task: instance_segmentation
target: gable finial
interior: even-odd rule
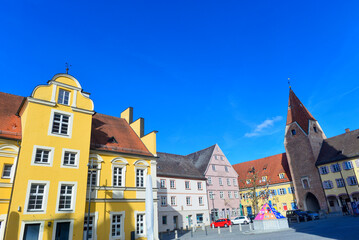
[[[66,61],[65,66],[66,64],[66,74],[68,74],[69,68],[70,67],[73,65],[69,65]]]
[[[291,89],[290,78],[288,78],[288,81],[289,89]]]

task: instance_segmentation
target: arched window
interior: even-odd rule
[[[144,160],[138,160],[134,163],[135,167],[135,186],[138,187],[142,188],[146,187],[146,178],[148,170],[148,168],[150,165]]]
[[[128,161],[126,159],[122,158],[116,158],[111,161],[112,163],[112,186],[115,187],[125,187],[126,171],[126,166],[128,165]]]

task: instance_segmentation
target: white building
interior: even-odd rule
[[[168,230],[192,228],[194,226],[209,225],[210,221],[209,216],[207,195],[206,186],[206,179],[185,156],[163,153],[158,152],[157,171],[157,183],[159,204],[158,209],[159,232],[164,232]]]

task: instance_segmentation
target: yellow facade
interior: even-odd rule
[[[358,163],[359,159],[348,159],[346,160],[333,162],[326,164],[318,166],[325,194],[327,199],[330,212],[341,212],[343,204],[350,201],[359,201],[359,189],[357,181],[359,172],[359,165]],[[352,183],[347,179],[351,177],[355,177],[356,183]],[[338,185],[338,180],[342,178],[343,185]],[[340,167],[336,170],[332,169],[334,164]],[[353,167],[346,169],[346,163],[349,162],[348,165]],[[332,182],[330,183],[327,186],[327,182]],[[320,169],[324,167],[324,170]]]
[[[136,187],[136,169],[144,169],[144,182],[147,174],[151,174],[155,187],[156,166],[155,157],[108,151],[100,151],[90,150],[91,133],[94,110],[94,105],[88,94],[82,92],[81,86],[77,80],[68,74],[58,74],[46,85],[36,87],[30,97],[26,98],[19,111],[21,119],[22,135],[21,141],[0,139],[0,168],[13,164],[10,177],[0,178],[0,221],[4,232],[0,232],[0,236],[7,240],[20,239],[33,230],[39,233],[38,239],[57,239],[64,234],[75,240],[84,238],[84,220],[87,216],[89,201],[88,196],[91,194],[91,218],[92,239],[129,239],[132,231],[136,231],[136,220],[137,214],[145,214],[145,187]],[[121,187],[113,187],[113,169],[117,166],[124,167],[123,178],[125,184]],[[112,219],[117,213],[121,213],[121,236],[111,237]],[[144,143],[152,154],[156,156],[156,138],[151,134],[144,136]],[[96,182],[92,187],[91,193],[88,187],[89,172],[88,167],[89,163],[96,166],[96,170],[92,170],[92,174],[97,176]],[[135,235],[139,239],[145,239],[145,233]]]
[[[0,139],[0,171],[1,175],[0,184],[0,225],[4,226],[7,218],[8,210],[10,199],[11,193],[14,174],[12,166],[16,165],[19,147],[18,146],[18,141],[4,139]],[[3,226],[0,230],[0,239],[4,233],[4,229]],[[12,169],[9,171],[10,167]]]
[[[260,191],[269,191],[271,194],[268,200],[259,197],[258,208],[258,212],[264,204],[269,201],[273,206],[278,211],[284,216],[286,216],[286,210],[292,210],[296,204],[293,185],[290,181],[287,183],[269,185],[268,188],[264,186],[258,186],[256,192],[260,197]],[[251,189],[240,189],[241,202],[243,215],[248,215],[250,210],[248,209],[251,208],[253,213],[252,199],[247,196],[250,196]]]

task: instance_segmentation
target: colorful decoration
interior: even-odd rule
[[[278,219],[285,218],[282,214],[277,211],[270,203],[265,203],[262,207],[258,214],[254,220],[265,220]]]

